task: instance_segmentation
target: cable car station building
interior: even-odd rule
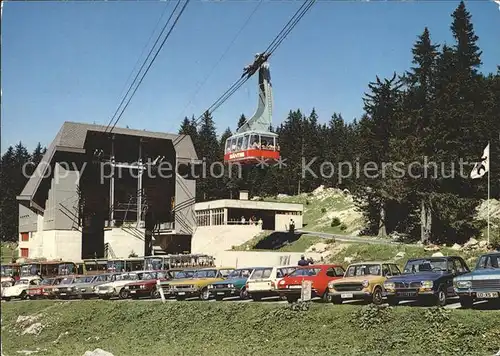
[[[132,254],[143,256],[165,253],[181,253],[190,251],[194,224],[195,180],[190,178],[190,174],[199,163],[193,144],[189,136],[116,128],[109,132],[105,126],[65,122],[17,199],[19,203],[19,256],[26,258],[60,258],[74,260],[89,258],[102,258],[127,257]]]
[[[248,192],[240,191],[240,199],[226,199],[196,203],[195,207],[196,219],[196,229],[193,235],[192,248],[192,253],[213,253],[229,249],[233,246],[240,245],[258,235],[264,230],[281,232],[289,231],[291,222],[296,230],[303,227],[303,204],[297,204],[248,200]]]

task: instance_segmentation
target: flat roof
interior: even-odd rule
[[[270,202],[258,201],[247,200],[225,199],[217,200],[205,202],[195,203],[195,211],[199,211],[212,209],[227,208],[247,209],[258,210],[288,211],[303,212],[303,204],[287,203]]]

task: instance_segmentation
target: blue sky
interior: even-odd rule
[[[155,28],[167,4],[161,1],[113,2],[9,2],[4,5],[2,24],[2,153],[9,146],[21,141],[31,149],[39,142],[48,145],[64,121],[71,121],[107,124],[124,93],[126,81]],[[433,41],[453,43],[450,31],[451,14],[460,1],[399,2],[364,2],[318,1],[277,50],[270,60],[274,99],[273,125],[283,121],[289,110],[299,108],[308,113],[315,107],[322,122],[328,121],[333,112],[340,112],[348,121],[362,113],[362,96],[375,76],[391,76],[393,71],[401,72],[411,65],[411,46],[425,26],[429,27]],[[200,114],[218,98],[240,75],[244,66],[252,61],[254,53],[264,50],[302,3],[297,1],[264,1],[195,98],[193,94],[212,69],[258,3],[254,1],[225,1],[221,2],[192,0],[117,126],[158,131],[177,132],[182,117]],[[483,54],[483,72],[495,71],[500,60],[500,12],[497,5],[490,0],[467,2]],[[253,115],[257,101],[257,78],[253,77],[213,115],[220,133],[229,125],[233,130],[240,114]],[[172,1],[161,23],[175,5]]]

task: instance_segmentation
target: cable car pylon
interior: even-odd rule
[[[258,88],[258,104],[257,109],[253,116],[237,129],[236,133],[228,138],[225,144],[224,161],[228,163],[255,164],[264,161],[272,161],[279,160],[280,156],[278,140],[278,134],[271,132],[272,118],[272,107],[273,103],[271,79],[268,60],[269,55],[264,53],[260,54],[255,55],[255,61],[250,65],[245,67],[242,77],[246,76],[251,77],[257,70],[259,71]]]

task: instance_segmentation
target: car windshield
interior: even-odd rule
[[[237,278],[248,278],[252,272],[252,270],[250,269],[239,269],[232,271],[227,277],[228,279]]]
[[[272,272],[272,268],[266,268],[264,269],[257,269],[252,273],[251,278],[252,279],[263,279],[270,278]]]
[[[496,269],[500,268],[500,252],[499,254],[495,254],[485,255],[481,256],[476,266],[476,269]]]
[[[29,280],[25,279],[21,279],[17,281],[16,280],[15,285],[24,285],[29,283]]]
[[[75,278],[71,278],[65,277],[67,278],[63,278],[60,283],[61,284],[69,284],[73,283],[74,279]]]
[[[349,266],[347,272],[345,273],[345,277],[363,276],[366,275],[377,275],[377,276],[381,274],[381,269],[379,264],[364,264],[362,265],[355,265]]]
[[[44,285],[52,285],[52,284],[54,280],[52,279],[45,279],[39,284]]]
[[[181,279],[192,278],[194,274],[194,271],[176,271],[178,272],[174,272],[174,279]]]
[[[74,282],[77,283],[90,283],[94,277],[92,276],[82,276],[84,277],[80,277],[76,278]]]
[[[193,278],[215,278],[217,275],[217,270],[199,270],[194,273]]]
[[[138,279],[143,280],[149,280],[154,279],[156,278],[154,274],[155,273],[139,273],[138,275]]]
[[[131,274],[126,274],[116,275],[116,279],[114,280],[118,281],[133,280],[137,280],[138,278],[137,274],[133,273],[129,273]]]
[[[404,269],[404,274],[416,273],[421,272],[444,271],[448,271],[448,263],[446,259],[422,259],[420,260],[412,260],[408,261]]]
[[[320,268],[299,268],[297,269],[288,276],[314,276],[318,275],[321,270]]]

